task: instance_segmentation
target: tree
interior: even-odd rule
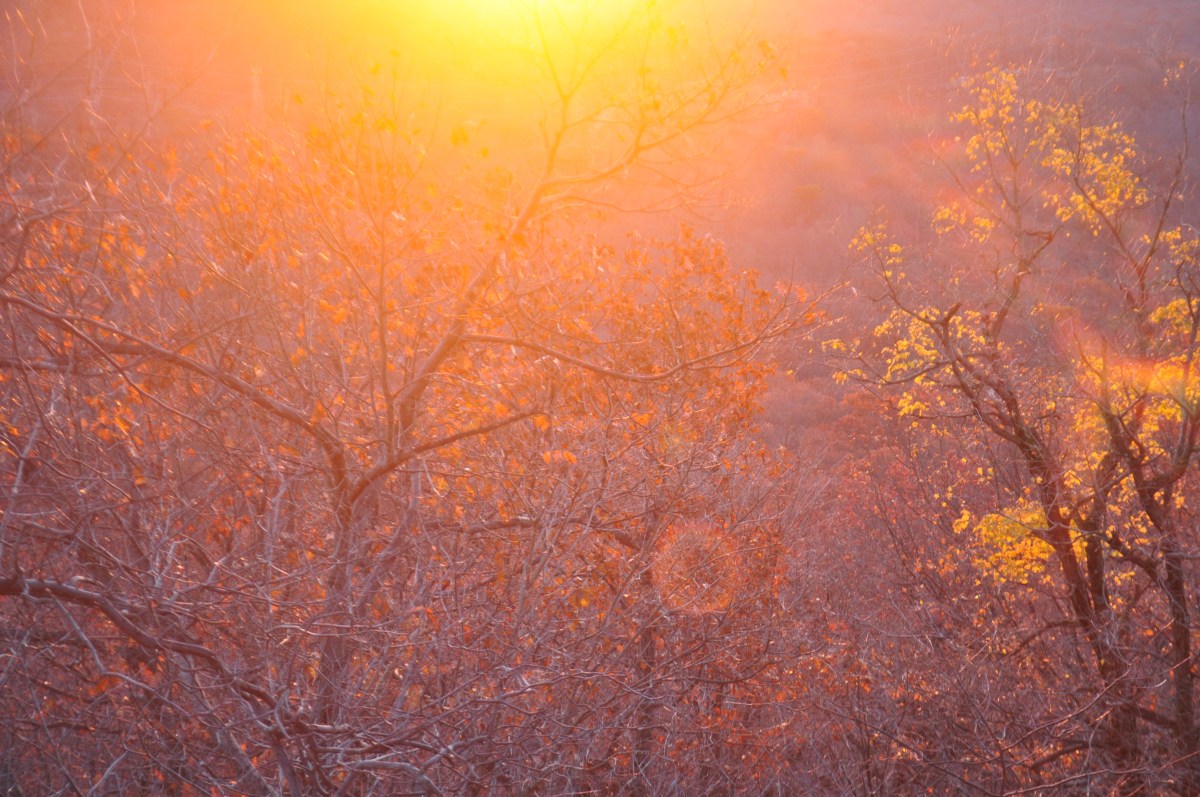
[[[465,150],[470,135],[456,128],[445,143],[407,121],[385,69],[359,100],[334,95],[315,118],[307,100],[279,130],[201,134],[186,146],[93,125],[86,139],[75,129],[6,124],[2,360],[6,497],[0,555],[0,592],[11,669],[4,682],[9,768],[23,789],[168,793],[522,793],[542,782],[570,792],[703,790],[754,760],[716,760],[723,743],[747,744],[761,712],[724,706],[770,682],[781,499],[754,473],[781,474],[787,467],[749,439],[763,375],[762,346],[806,323],[805,309],[758,289],[750,272],[733,273],[719,244],[686,230],[674,241],[612,243],[577,231],[628,176],[659,175],[647,202],[680,201],[688,186],[671,177],[686,148],[749,101],[766,52],[695,46],[642,8],[586,37],[580,20],[538,16],[531,28],[546,95],[541,164],[531,170],[519,148],[506,168]],[[666,72],[662,47],[706,71]],[[694,774],[673,760],[700,749],[712,764]]]
[[[1187,476],[1196,449],[1196,405],[1191,395],[1194,346],[1192,271],[1196,268],[1194,234],[1174,213],[1186,168],[1186,153],[1159,174],[1140,160],[1134,137],[1115,121],[1095,121],[1084,103],[1045,99],[1017,69],[991,69],[968,84],[968,102],[954,117],[964,128],[965,171],[958,178],[959,199],[937,210],[933,223],[947,245],[937,256],[936,284],[924,284],[905,247],[878,228],[863,231],[854,245],[874,264],[888,315],[876,330],[857,375],[903,388],[896,407],[938,450],[957,437],[951,455],[976,468],[999,496],[979,504],[957,484],[946,491],[960,535],[974,535],[984,573],[1029,606],[1039,623],[1029,642],[1065,626],[1075,628],[1091,662],[1092,687],[1074,697],[1071,720],[1102,723],[1097,739],[1073,721],[1065,735],[1026,759],[1032,784],[1047,761],[1060,761],[1068,779],[1098,778],[1088,756],[1097,751],[1112,772],[1112,787],[1127,794],[1170,785],[1182,794],[1195,792],[1197,759],[1190,610],[1196,588],[1187,566],[1189,545],[1179,532],[1192,492]],[[1061,646],[1050,686],[1070,691],[1076,651]],[[1061,285],[1086,284],[1086,296],[1075,306],[1063,302]],[[1006,454],[990,462],[973,457],[1000,444]],[[1055,591],[1049,602],[1038,593],[1052,584]]]

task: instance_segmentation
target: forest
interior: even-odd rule
[[[1200,795],[1200,110],[1200,5],[1190,0],[860,0],[55,0],[10,0],[0,13],[0,796],[735,795]]]

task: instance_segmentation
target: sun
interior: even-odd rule
[[[436,5],[461,19],[471,18],[502,23],[512,20],[556,20],[561,23],[574,23],[600,19],[614,19],[624,13],[629,13],[637,3],[630,0],[444,0]]]
[[[545,47],[586,46],[616,33],[629,22],[642,15],[655,4],[647,0],[428,0],[432,19],[464,45],[481,47],[496,46],[540,49]]]

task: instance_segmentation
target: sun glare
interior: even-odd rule
[[[448,0],[431,5],[431,22],[457,51],[449,55],[467,55],[489,61],[527,55],[529,51],[576,49],[582,52],[590,46],[603,41],[645,14],[654,4],[641,0],[462,0]]]
[[[639,3],[634,0],[550,0],[447,0],[436,5],[441,14],[461,22],[489,28],[520,27],[535,26],[540,22],[544,24],[577,25],[583,23],[612,22],[630,14]]]

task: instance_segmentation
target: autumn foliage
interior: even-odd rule
[[[787,498],[777,488],[789,465],[752,438],[766,366],[762,347],[806,325],[807,308],[758,286],[753,272],[733,270],[719,242],[686,228],[669,241],[579,232],[615,176],[676,150],[678,137],[699,134],[707,116],[735,111],[759,68],[721,52],[700,96],[639,78],[642,97],[616,100],[633,136],[585,164],[569,149],[593,133],[588,76],[560,77],[548,142],[529,177],[493,161],[525,164],[530,152],[471,154],[459,128],[448,137],[457,154],[432,163],[425,136],[372,75],[358,97],[333,97],[314,115],[303,102],[271,131],[210,128],[183,140],[97,126],[86,104],[71,112],[76,128],[43,130],[16,115],[5,128],[2,392],[6,495],[0,570],[6,648],[19,664],[3,675],[5,776],[24,789],[176,794],[587,792],[694,790],[737,765],[754,769],[753,731],[779,723],[768,699],[780,661],[774,638]],[[551,69],[564,68],[549,41],[540,56]]]
[[[1196,716],[1196,459],[1200,436],[1200,282],[1187,59],[1161,58],[1154,100],[1171,109],[1174,149],[1152,150],[1132,123],[1046,65],[976,57],[968,73],[937,78],[949,111],[928,115],[937,179],[912,169],[913,207],[837,208],[837,284],[821,284],[817,252],[797,251],[795,272],[762,274],[712,232],[746,203],[735,177],[750,142],[779,124],[811,135],[828,120],[796,78],[780,49],[723,6],[704,19],[673,3],[533,1],[518,9],[410,8],[401,47],[377,48],[383,16],[364,0],[336,20],[305,4],[262,4],[281,34],[325,19],[330,54],[361,46],[363,63],[323,62],[321,77],[282,41],[242,73],[235,59],[160,74],[144,26],[149,6],[97,0],[58,18],[55,3],[26,2],[7,14],[0,132],[0,794],[236,795],[1200,794],[1200,730]],[[812,226],[838,194],[825,180],[787,188]],[[832,149],[810,141],[778,156],[815,163]],[[792,211],[759,208],[763,225]]]

